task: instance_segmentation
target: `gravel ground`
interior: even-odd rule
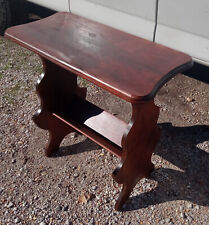
[[[63,142],[59,152],[52,158],[45,158],[43,148],[47,141],[48,133],[36,127],[30,118],[39,107],[39,101],[35,93],[35,84],[42,70],[39,57],[0,37],[0,137],[1,142],[0,157],[0,224],[36,224],[40,225],[53,224],[86,224],[92,225],[97,224],[173,224],[177,225],[184,224],[209,224],[209,104],[208,100],[209,92],[209,85],[182,75],[178,75],[164,86],[156,97],[156,104],[161,107],[159,123],[163,130],[161,140],[152,159],[155,165],[155,170],[152,174],[151,179],[142,179],[137,185],[122,212],[116,212],[113,208],[121,187],[112,181],[111,174],[118,163],[118,159],[82,135],[74,134],[67,136]],[[88,99],[128,122],[130,116],[130,105],[107,93],[83,80],[79,80],[80,84],[88,87]]]

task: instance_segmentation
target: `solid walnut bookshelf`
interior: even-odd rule
[[[34,122],[41,128],[49,131],[50,139],[45,151],[47,157],[57,150],[64,137],[71,132],[78,131],[121,158],[122,162],[121,167],[116,168],[112,175],[115,181],[124,186],[115,207],[118,211],[128,198],[133,188],[140,179],[148,176],[153,171],[154,167],[151,161],[151,156],[160,137],[160,131],[157,125],[159,109],[154,103],[154,98],[158,90],[170,79],[175,75],[191,67],[192,63],[191,57],[185,54],[109,27],[70,13],[58,13],[45,19],[31,23],[10,28],[6,31],[6,37],[38,54],[42,60],[44,72],[37,84],[37,92],[41,100],[41,109],[33,117]],[[85,100],[87,89],[77,86],[77,75],[83,78],[131,103],[132,107],[132,114],[131,121],[127,124],[109,113]]]

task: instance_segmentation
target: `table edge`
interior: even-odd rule
[[[41,58],[47,59],[57,65],[62,67],[67,70],[89,81],[105,90],[106,90],[115,95],[131,103],[138,103],[142,101],[148,101],[154,98],[159,90],[162,86],[176,75],[192,67],[193,66],[193,62],[192,58],[188,55],[189,61],[175,68],[161,78],[153,88],[151,92],[146,95],[142,96],[138,96],[129,94],[118,89],[96,78],[90,74],[67,63],[62,60],[59,59],[50,55],[45,52],[40,50],[21,40],[8,33],[8,32],[10,28],[8,28],[5,33],[6,38],[11,40],[21,46],[33,52],[39,56]]]

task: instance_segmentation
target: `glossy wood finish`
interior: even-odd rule
[[[149,101],[143,102],[136,104],[132,104],[132,116],[131,120],[123,137],[122,142],[123,153],[122,154],[122,161],[121,168],[116,168],[112,175],[115,181],[123,185],[122,191],[116,204],[115,209],[120,210],[122,206],[128,198],[132,190],[136,184],[140,179],[145,177],[149,177],[150,173],[153,171],[154,167],[151,161],[151,156],[157,144],[160,137],[160,131],[157,126],[157,122],[159,114],[159,107],[155,106],[153,100]]]
[[[37,53],[42,58],[44,71],[37,85],[37,92],[41,101],[41,108],[33,117],[34,122],[41,128],[49,131],[49,141],[45,151],[45,155],[49,156],[58,149],[63,138],[71,132],[78,131],[121,158],[122,162],[120,167],[116,168],[112,175],[115,181],[122,185],[122,190],[115,206],[116,210],[120,210],[138,181],[144,177],[148,177],[155,167],[150,160],[160,137],[160,130],[156,127],[160,109],[154,105],[154,97],[158,89],[168,80],[177,73],[192,66],[191,58],[184,54],[108,27],[69,13],[58,13],[48,18],[37,22],[7,29],[6,36],[21,45]],[[87,90],[77,86],[77,75],[86,79],[130,102],[132,106],[132,120],[127,124],[89,102],[85,100]]]
[[[130,102],[137,102],[143,99],[150,99],[154,97],[158,89],[168,80],[173,76],[186,68],[191,66],[191,57],[185,54],[134,36],[95,22],[86,19],[70,13],[61,12],[54,15],[43,20],[24,25],[17,26],[7,30],[5,36],[27,48],[37,53],[41,56],[67,69]]]
[[[109,151],[121,158],[122,162],[121,168],[116,168],[112,175],[115,181],[124,186],[115,207],[119,211],[128,198],[132,190],[136,184],[141,178],[146,177],[153,171],[154,167],[151,161],[151,156],[160,137],[160,133],[157,127],[157,121],[159,113],[159,108],[155,106],[153,100],[136,103],[132,103],[132,116],[131,121],[127,124],[117,118],[85,100],[86,89],[78,88],[75,75],[70,72],[61,69],[57,66],[42,58],[45,71],[37,85],[37,92],[41,100],[41,109],[34,115],[33,120],[40,128],[48,130],[50,137],[45,152],[48,157],[53,153],[58,150],[60,144],[64,137],[71,132],[78,131],[82,133]]]
[[[50,138],[45,151],[46,156],[49,156],[58,149],[61,142],[65,136],[71,132],[75,131],[72,127],[66,126],[68,125],[52,115],[53,112],[65,112],[65,109],[70,105],[76,95],[84,99],[86,95],[86,88],[81,88],[77,86],[77,76],[68,71],[63,69],[47,60],[42,57],[44,72],[41,77],[38,81],[36,89],[41,101],[41,107],[38,111],[33,117],[33,119],[37,126],[41,128],[49,131]]]
[[[69,106],[69,110],[66,109],[65,112],[58,113],[54,113],[53,115],[72,127],[76,130],[85,135],[101,146],[105,148],[121,158],[122,153],[121,142],[123,135],[126,130],[127,124],[116,117],[87,101],[80,98],[74,98],[72,102]]]

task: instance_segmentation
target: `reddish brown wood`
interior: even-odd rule
[[[35,123],[41,128],[49,131],[50,138],[45,152],[48,157],[58,149],[61,142],[68,133],[76,130],[84,134],[108,150],[122,158],[122,165],[114,171],[112,175],[116,182],[123,185],[120,195],[115,207],[118,211],[128,198],[135,185],[141,178],[149,176],[154,167],[151,161],[151,156],[160,137],[160,132],[156,125],[160,109],[154,105],[154,97],[160,87],[174,75],[188,68],[192,65],[191,57],[163,46],[131,35],[106,26],[69,13],[57,13],[51,17],[32,23],[7,29],[6,37],[27,48],[41,56],[44,67],[44,74],[37,86],[37,92],[41,100],[41,109],[33,118]],[[86,89],[78,87],[76,74],[132,103],[132,121],[127,125],[113,116],[84,100],[86,95]]]
[[[112,115],[89,102],[80,98],[75,98],[69,107],[68,113],[62,113],[54,114],[55,116],[67,124],[71,126],[75,129],[84,134],[95,142],[113,153],[121,158],[122,153],[121,142],[122,138],[127,126],[125,122]]]
[[[76,121],[69,118],[66,120],[56,114],[54,114],[52,115],[59,119],[63,122],[71,127],[76,130],[83,134],[104,148],[117,156],[121,158],[122,156],[122,148],[115,144],[111,141],[105,138],[105,137],[84,125],[80,124]]]
[[[151,42],[146,40],[89,20],[71,13],[58,13],[45,19],[28,24],[10,28],[6,32],[5,36],[11,39],[21,45],[35,52],[53,62],[92,82],[130,102],[137,102],[143,99],[153,98],[160,87],[169,79],[177,73],[191,66],[191,57],[185,54]]]
[[[41,101],[41,108],[33,117],[34,122],[41,128],[49,131],[49,136],[50,136],[45,152],[46,156],[49,156],[58,149],[61,142],[65,136],[71,132],[75,131],[73,128],[68,126],[63,122],[52,115],[53,112],[65,112],[66,107],[69,107],[75,96],[80,96],[81,98],[85,98],[87,89],[85,88],[81,88],[77,86],[77,77],[70,72],[63,69],[47,60],[42,57],[44,72],[41,76],[41,79],[38,81],[36,89]]]
[[[132,190],[136,184],[141,178],[146,177],[153,171],[154,167],[151,161],[151,156],[160,137],[160,132],[157,126],[157,122],[159,114],[159,108],[154,105],[154,101],[153,100],[145,102],[132,105],[132,118],[130,122],[126,132],[123,137],[122,141],[122,145],[123,151],[122,158],[123,164],[122,162],[121,168],[117,168],[113,173],[113,177],[116,182],[123,185],[122,191],[117,202],[115,206],[116,210],[120,210],[122,206],[128,198]]]

